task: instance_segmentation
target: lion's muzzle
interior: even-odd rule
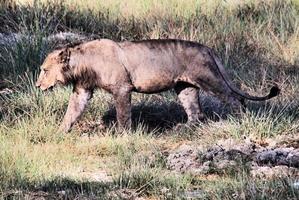
[[[38,79],[35,85],[35,86],[39,88],[43,91],[53,88],[54,84],[48,84],[50,85],[44,84],[40,81]]]
[[[41,86],[39,79],[35,84],[36,87],[40,87],[40,84]]]

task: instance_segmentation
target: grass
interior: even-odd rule
[[[6,36],[12,33],[20,34],[15,42],[0,44],[0,88],[10,87],[14,93],[0,95],[0,197],[11,199],[33,198],[37,196],[51,198],[123,198],[123,193],[155,199],[183,199],[197,191],[199,198],[207,199],[295,199],[299,196],[298,191],[292,185],[299,177],[283,177],[271,179],[253,178],[246,170],[241,168],[233,172],[202,176],[185,173],[181,174],[169,170],[166,166],[165,153],[175,149],[182,144],[213,145],[218,140],[229,138],[240,140],[245,136],[255,140],[275,139],[283,136],[294,138],[299,134],[299,97],[298,93],[299,37],[299,12],[298,1],[280,1],[276,0],[260,1],[251,0],[241,1],[200,1],[192,0],[182,1],[174,0],[162,2],[154,0],[104,1],[72,1],[56,2],[20,0],[16,3],[12,1],[0,1],[0,32]],[[75,126],[69,135],[61,135],[56,131],[66,109],[71,88],[58,88],[50,93],[44,93],[34,87],[38,69],[44,58],[55,46],[42,38],[61,31],[69,31],[86,35],[95,35],[117,41],[154,38],[177,38],[197,41],[213,48],[217,51],[235,83],[250,94],[259,95],[266,93],[270,85],[276,84],[283,90],[280,96],[268,102],[248,102],[247,112],[239,119],[230,116],[227,107],[223,105],[214,97],[203,92],[200,96],[202,106],[208,117],[208,122],[192,127],[174,128],[177,124],[186,122],[186,116],[176,101],[176,97],[172,91],[153,95],[133,94],[133,118],[134,130],[120,133],[115,128],[115,113],[112,96],[102,91],[97,91],[81,120]],[[109,128],[103,129],[98,125],[99,117],[103,115],[103,123]]]

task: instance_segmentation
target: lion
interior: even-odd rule
[[[203,120],[205,116],[199,104],[199,89],[213,93],[222,100],[231,104],[233,110],[237,113],[242,107],[242,102],[246,99],[257,101],[262,101],[267,100],[278,95],[281,89],[274,85],[271,89],[268,95],[261,97],[252,96],[240,90],[232,84],[225,70],[218,57],[212,49],[196,42],[173,39],[166,39],[131,41],[117,42],[107,39],[98,39],[71,46],[62,48],[54,51],[49,54],[41,66],[41,72],[35,85],[42,90],[46,90],[60,84],[64,85],[73,84],[73,90],[60,130],[64,132],[68,132],[74,123],[80,116],[96,88],[101,88],[112,94],[115,101],[117,120],[119,126],[125,128],[131,128],[131,92],[145,93],[149,94],[174,89],[187,115],[188,122],[192,123]]]

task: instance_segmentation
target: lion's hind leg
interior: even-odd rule
[[[213,70],[217,67],[210,62],[209,61],[206,65],[200,63],[197,65],[199,69],[203,69],[197,73],[189,72],[188,74],[189,80],[187,81],[191,83],[194,85],[198,88],[200,88],[209,93],[211,92],[212,93],[220,99],[221,101],[230,105],[234,116],[240,116],[242,112],[242,99],[236,94],[235,94],[227,84],[221,75],[217,70]]]
[[[115,104],[117,117],[118,127],[122,129],[130,129],[132,124],[131,115],[131,92],[132,88],[129,86],[123,86],[123,87],[116,90],[113,94],[115,100]]]
[[[239,118],[244,111],[244,100],[235,95],[231,90],[231,89],[226,86],[225,82],[220,82],[214,81],[212,84],[208,82],[206,82],[202,83],[202,87],[205,91],[213,93],[216,97],[218,97],[224,104],[228,104],[230,107],[232,111],[232,115]]]
[[[183,107],[188,117],[188,123],[193,123],[198,121],[199,120],[203,120],[205,117],[200,106],[199,101],[199,93],[198,88],[195,87],[190,84],[182,82],[176,85],[175,88],[174,88],[177,94],[181,104]]]
[[[239,118],[240,118],[242,114],[245,110],[244,106],[243,105],[242,100],[241,100],[237,98],[233,95],[227,95],[221,94],[223,95],[219,95],[220,99],[225,103],[228,103],[230,105],[232,113],[231,113],[234,117]]]
[[[232,111],[232,114],[236,117],[240,117],[243,112],[244,108],[243,103],[244,105],[244,100],[239,97],[233,93],[229,87],[227,86],[225,82],[220,80],[214,79],[214,81],[211,80],[213,80],[211,77],[210,81],[200,82],[202,86],[202,87],[205,91],[213,93],[213,94],[221,100],[224,104],[228,104],[230,107]]]

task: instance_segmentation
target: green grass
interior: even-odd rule
[[[288,178],[280,178],[269,180],[255,180],[251,178],[246,175],[238,175],[238,177],[227,178],[219,179],[210,182],[205,185],[206,189],[210,191],[210,195],[206,198],[213,199],[231,199],[233,198],[240,199],[291,199],[295,198],[298,193],[297,189],[292,188],[292,180]]]
[[[114,198],[118,191],[127,190],[144,197],[155,199],[177,199],[186,198],[186,192],[199,191],[201,199],[282,199],[294,199],[299,196],[298,191],[291,186],[297,177],[285,177],[270,179],[252,178],[245,169],[220,174],[203,176],[176,173],[166,168],[165,154],[183,143],[206,146],[215,144],[217,140],[231,138],[242,140],[245,136],[255,140],[275,139],[284,136],[293,138],[299,134],[299,84],[298,68],[299,62],[299,12],[298,1],[282,1],[276,0],[262,1],[248,0],[243,3],[236,1],[200,1],[192,0],[182,1],[174,0],[162,2],[154,0],[104,1],[69,1],[52,3],[26,0],[16,4],[11,1],[1,1],[0,14],[0,33],[6,34],[13,33],[24,34],[16,43],[0,45],[0,88],[8,87],[13,90],[13,94],[4,94],[0,96],[0,198],[18,199],[31,198],[35,195],[57,198],[63,198],[57,191],[65,191],[68,198]],[[42,38],[61,31],[70,31],[86,35],[94,35],[119,41],[154,38],[177,38],[197,41],[213,48],[217,51],[235,83],[250,94],[259,95],[265,94],[274,82],[282,89],[281,95],[268,102],[248,103],[247,112],[237,119],[227,114],[229,109],[212,96],[202,93],[201,98],[202,105],[209,118],[208,122],[192,127],[174,128],[177,123],[185,123],[186,116],[177,102],[173,91],[151,95],[133,94],[133,118],[134,130],[120,133],[115,127],[115,113],[112,96],[102,91],[97,91],[81,119],[68,135],[61,135],[57,130],[67,106],[71,88],[58,88],[51,92],[44,93],[33,86],[44,57],[55,47]],[[94,177],[98,176],[99,171],[104,171],[111,180],[107,182],[94,181]],[[101,129],[97,124],[101,116],[108,129]]]

